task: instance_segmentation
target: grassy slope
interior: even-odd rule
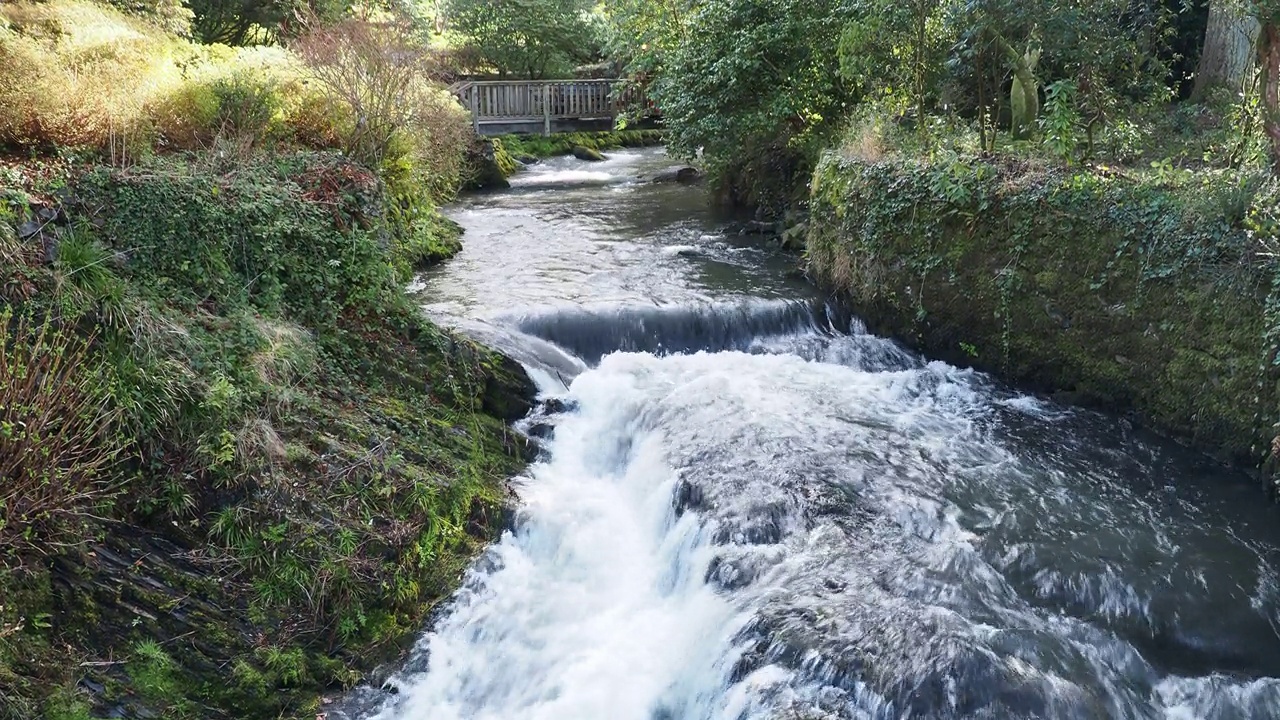
[[[172,157],[124,171],[100,169],[76,178],[60,194],[67,217],[49,224],[41,235],[20,241],[12,230],[31,217],[31,198],[7,190],[0,227],[0,293],[21,315],[48,321],[66,338],[95,336],[76,381],[105,397],[114,414],[110,435],[93,441],[120,449],[120,460],[97,478],[109,488],[91,504],[93,520],[73,527],[81,541],[57,548],[40,541],[61,528],[51,522],[41,526],[28,549],[4,556],[0,580],[0,718],[87,717],[88,709],[156,712],[167,718],[312,717],[323,690],[348,685],[417,632],[431,604],[451,591],[467,562],[490,535],[505,498],[504,479],[520,465],[524,445],[502,422],[524,412],[530,387],[518,366],[429,325],[405,297],[381,232],[379,185],[366,171],[327,154],[300,154],[234,166]]]

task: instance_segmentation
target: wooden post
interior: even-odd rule
[[[550,83],[544,83],[542,87],[542,94],[543,116],[544,121],[543,136],[548,138],[551,134],[551,118],[550,95]]]
[[[473,127],[476,134],[480,135],[480,127],[478,109],[478,100],[479,86],[473,85],[470,89],[469,104],[473,120]]]

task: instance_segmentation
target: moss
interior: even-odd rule
[[[400,280],[405,283],[412,278],[413,273],[439,263],[456,255],[462,248],[461,238],[463,231],[460,225],[433,209],[414,222],[405,233],[393,242],[391,259]]]
[[[509,177],[515,174],[521,167],[520,163],[516,160],[503,142],[499,141],[494,141],[493,145],[494,151],[494,160],[503,177]]]
[[[1266,339],[1269,270],[1251,262],[1247,235],[1199,183],[1176,187],[1149,179],[1091,175],[1087,170],[1039,169],[960,157],[930,163],[898,158],[868,164],[832,155],[820,162],[812,183],[812,216],[807,246],[812,270],[823,280],[839,289],[872,326],[949,361],[986,369],[1032,389],[1059,393],[1065,399],[1130,414],[1152,427],[1189,440],[1225,459],[1256,465],[1271,442],[1272,420],[1279,416],[1274,380],[1260,369],[1274,351]]]
[[[554,134],[549,136],[527,135],[507,135],[497,139],[509,157],[535,159],[572,154],[576,146],[598,151],[630,147],[642,147],[660,145],[663,141],[662,132],[657,130],[618,130],[620,131],[564,133]]]

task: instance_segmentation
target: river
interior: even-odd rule
[[[337,704],[328,717],[388,720],[815,720],[827,718],[1280,718],[1280,515],[1254,480],[1121,421],[1016,392],[985,375],[921,358],[827,307],[794,275],[794,260],[728,230],[708,213],[701,190],[638,179],[672,164],[657,150],[615,152],[605,164],[551,159],[515,177],[511,191],[468,198],[450,212],[467,229],[462,255],[423,277],[416,288],[428,313],[517,356],[553,402],[522,425],[544,439],[542,457],[514,482],[521,502],[511,529],[475,564],[463,587],[383,690],[368,688]]]

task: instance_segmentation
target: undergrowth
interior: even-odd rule
[[[404,244],[387,231],[387,191],[379,176],[333,153],[298,153],[232,161],[212,155],[159,158],[124,169],[99,168],[38,191],[67,199],[59,206],[8,190],[0,223],[0,290],[9,308],[0,320],[0,376],[11,378],[3,407],[49,421],[21,426],[0,412],[0,467],[31,481],[5,487],[0,516],[0,718],[71,717],[119,702],[170,718],[312,716],[321,690],[349,685],[416,631],[427,609],[447,593],[490,532],[504,497],[503,481],[521,462],[522,448],[502,422],[518,412],[528,385],[516,366],[429,324],[401,289],[408,269],[457,239],[443,219],[429,216]]]

